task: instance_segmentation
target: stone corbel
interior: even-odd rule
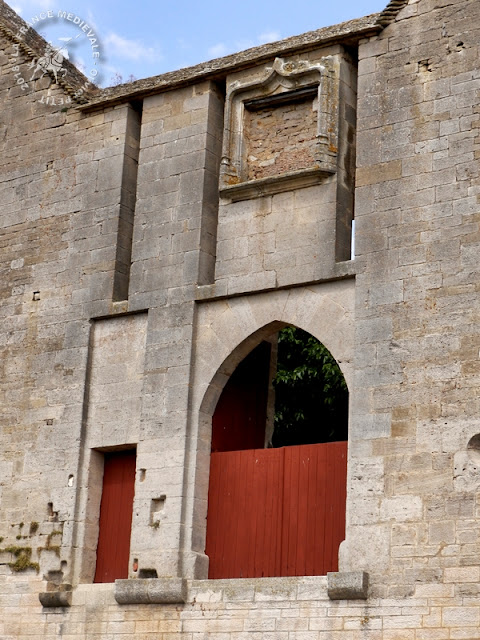
[[[64,583],[60,585],[55,585],[51,583],[47,583],[47,591],[39,593],[39,599],[42,606],[46,608],[57,607],[70,607],[72,598],[72,585]]]
[[[333,600],[366,600],[368,596],[368,573],[363,571],[357,571],[353,572],[327,572],[327,590],[329,598]]]
[[[114,597],[119,604],[183,604],[186,600],[186,581],[181,578],[148,578],[146,579],[116,579],[115,585]]]

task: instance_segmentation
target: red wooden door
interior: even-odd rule
[[[346,482],[347,464],[347,441],[285,447],[283,496],[284,514],[282,525],[282,576],[305,575],[325,575],[328,571],[338,571],[338,549],[345,536]]]
[[[128,577],[128,568],[135,479],[136,455],[134,450],[105,453],[102,499],[101,498],[96,570],[94,582],[99,583],[112,582],[116,579]]]
[[[210,559],[209,578],[312,575],[322,575],[338,569],[338,546],[345,536],[346,473],[347,442],[336,442],[271,449],[263,449],[212,453],[211,460],[206,551]]]

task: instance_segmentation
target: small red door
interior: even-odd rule
[[[99,583],[114,582],[116,578],[128,578],[128,570],[134,491],[136,460],[136,450],[128,450],[109,453],[105,454],[102,498],[100,509],[99,532],[96,569],[94,582]]]

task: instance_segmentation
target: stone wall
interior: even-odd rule
[[[15,81],[15,67],[20,66],[26,76],[27,61],[22,53],[19,59],[11,42],[2,36],[2,158],[1,195],[3,206],[1,218],[2,342],[1,438],[3,454],[1,467],[2,549],[13,548],[33,565],[39,561],[43,571],[58,569],[70,571],[72,564],[71,547],[76,498],[89,326],[89,320],[103,305],[104,313],[112,307],[109,297],[112,288],[120,190],[98,181],[98,176],[117,154],[122,162],[124,133],[114,131],[115,110],[85,120],[75,109],[52,109],[42,98],[62,97],[62,91],[54,86],[48,90],[48,79],[38,80],[34,91],[23,92]],[[10,573],[8,565],[17,562],[11,553],[2,552],[2,568]]]
[[[479,540],[474,523],[478,512],[478,496],[472,484],[455,479],[471,474],[473,460],[467,449],[470,438],[479,431],[478,400],[474,391],[478,383],[478,345],[476,288],[477,266],[472,257],[478,250],[478,155],[477,78],[474,60],[478,53],[479,16],[474,4],[435,2],[411,2],[397,21],[376,40],[360,46],[356,198],[356,378],[352,409],[355,419],[351,433],[352,483],[357,485],[358,499],[349,501],[349,529],[343,558],[358,550],[369,559],[361,564],[383,576],[379,592],[387,597],[410,596],[416,584],[429,583],[447,591],[451,575],[476,573]],[[476,585],[456,585],[456,606],[465,606],[464,637],[472,637],[466,629],[476,623],[477,607],[467,613]],[[450,611],[440,626],[453,619]]]
[[[478,503],[479,351],[477,288],[479,229],[478,117],[480,16],[477,4],[466,0],[412,0],[390,4],[397,17],[383,29],[369,21],[370,33],[328,30],[325,41],[299,40],[232,66],[183,77],[182,83],[114,99],[109,91],[91,107],[51,108],[65,95],[45,77],[27,94],[15,85],[11,39],[2,31],[0,143],[1,152],[0,381],[0,636],[6,640],[128,637],[169,640],[279,640],[477,640],[480,623]],[[207,580],[208,560],[204,552],[212,414],[220,393],[237,364],[257,343],[290,323],[311,332],[329,348],[345,374],[351,397],[346,539],[340,549],[340,573],[369,572],[368,599],[330,599],[327,577]],[[118,586],[92,584],[104,451],[135,445],[138,462],[128,577],[123,601]],[[276,161],[263,173],[264,148],[285,147],[285,119],[301,114],[306,104],[311,120],[303,129],[314,163]],[[352,211],[356,219],[355,260],[349,260]],[[139,580],[145,569],[157,572],[159,580]],[[317,93],[304,101],[298,96],[314,87]]]

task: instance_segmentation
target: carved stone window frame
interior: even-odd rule
[[[234,81],[227,90],[223,146],[220,173],[220,197],[232,201],[247,199],[316,184],[336,172],[338,128],[337,124],[338,102],[338,79],[335,73],[334,56],[326,56],[318,62],[304,61],[286,61],[281,58],[276,58],[272,66],[266,68],[264,77],[253,82]],[[305,93],[313,95],[314,90],[318,101],[315,161],[310,167],[265,178],[246,180],[247,171],[244,133],[245,109],[269,107],[282,103],[295,102]],[[280,97],[285,93],[285,101]]]

